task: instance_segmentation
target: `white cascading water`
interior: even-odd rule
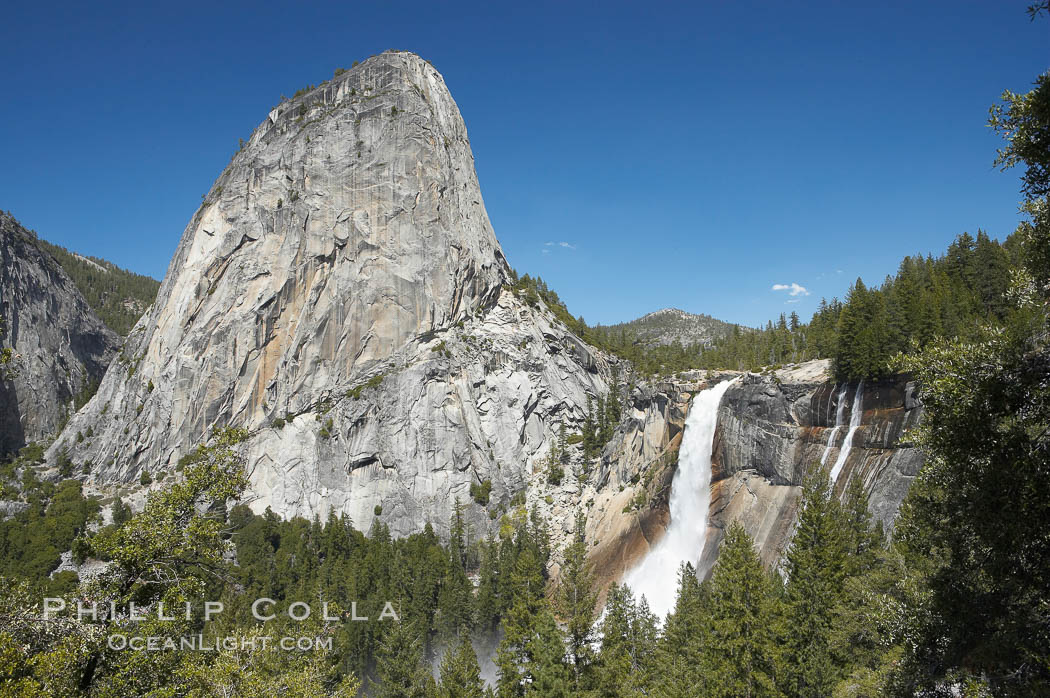
[[[845,400],[848,384],[844,384],[838,395],[835,425],[830,433],[823,453],[820,462],[822,467],[825,465],[834,443],[834,439],[843,424],[845,413]]]
[[[670,523],[664,535],[640,563],[627,574],[623,581],[634,593],[637,600],[645,596],[652,611],[661,621],[673,608],[676,600],[679,568],[683,562],[689,562],[695,567],[700,559],[705,540],[710,499],[711,470],[713,443],[719,405],[723,395],[735,380],[721,383],[699,393],[693,398],[686,421],[670,498]]]
[[[850,452],[855,432],[860,425],[863,413],[862,405],[863,401],[863,390],[864,382],[863,378],[858,385],[851,412],[850,423],[850,428],[840,450],[836,461],[830,473],[830,478],[833,483],[836,482]]]

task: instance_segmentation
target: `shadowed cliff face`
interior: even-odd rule
[[[502,287],[509,271],[484,209],[463,118],[437,70],[414,54],[387,51],[308,93],[275,107],[220,176],[185,231],[152,310],[136,326],[93,401],[78,414],[48,455],[67,447],[76,461],[95,461],[91,485],[101,488],[138,481],[140,471],[166,472],[217,426],[242,426],[253,434],[245,446],[253,507],[288,516],[346,512],[363,531],[380,515],[396,535],[420,530],[428,522],[444,530],[457,499],[468,504],[468,519],[479,533],[498,524],[498,508],[531,481],[563,424],[571,434],[583,420],[587,397],[606,394],[611,359],[581,343],[541,305],[533,308]],[[471,501],[470,484],[492,481],[491,511]],[[75,434],[91,426],[98,437],[90,444],[77,444]]]
[[[827,381],[826,360],[783,370],[769,376],[747,375],[725,395],[715,439],[712,492],[711,520],[705,552],[706,570],[713,562],[724,530],[733,520],[740,520],[759,546],[764,563],[775,564],[791,539],[804,472],[821,461],[833,430],[842,386]],[[905,375],[864,383],[861,404],[861,423],[852,437],[852,446],[834,486],[840,496],[853,478],[860,480],[869,496],[869,509],[888,531],[892,530],[896,513],[923,461],[921,453],[907,441],[906,431],[918,423],[923,409],[914,396],[914,386]],[[849,432],[844,426],[837,430],[827,455],[828,468],[836,462]],[[850,383],[845,392],[847,423],[859,385]]]
[[[13,349],[13,358],[0,374],[0,455],[16,450],[25,444],[54,434],[72,407],[72,398],[89,383],[100,380],[119,343],[119,339],[91,310],[71,280],[52,257],[38,246],[34,236],[7,213],[0,212],[0,346]]]

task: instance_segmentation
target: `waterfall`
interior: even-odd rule
[[[679,453],[678,466],[672,482],[670,501],[670,523],[662,538],[649,552],[644,559],[627,574],[623,580],[639,599],[644,595],[656,616],[662,620],[673,609],[677,593],[678,572],[683,561],[698,565],[704,545],[710,501],[711,467],[714,436],[720,399],[734,381],[723,382],[694,396],[689,410]]]
[[[850,427],[831,472],[830,477],[833,483],[837,481],[837,478],[845,464],[851,448],[854,435],[861,422],[863,412],[862,408],[863,398],[863,388],[864,382],[862,378],[859,384],[855,395],[850,418]]]
[[[845,400],[848,384],[844,383],[841,390],[838,395],[835,424],[829,435],[825,448],[820,461],[822,467],[825,465],[833,445],[834,439],[843,424],[845,413]]]

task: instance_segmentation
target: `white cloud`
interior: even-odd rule
[[[774,284],[771,290],[776,291],[788,291],[788,294],[793,297],[798,296],[807,296],[811,294],[805,287],[793,282],[790,284]]]
[[[559,241],[557,242],[553,241],[549,241],[545,243],[545,247],[551,247],[555,246],[568,249],[575,250],[576,246],[568,242],[564,241]]]

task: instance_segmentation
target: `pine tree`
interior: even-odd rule
[[[577,512],[573,537],[565,552],[558,598],[558,610],[566,626],[568,651],[573,673],[573,683],[577,692],[589,682],[591,669],[595,658],[593,648],[596,595],[594,591],[591,571],[586,559],[587,551],[584,535],[586,520],[582,512]]]
[[[710,625],[710,614],[705,591],[701,585],[691,564],[685,562],[680,569],[678,589],[675,607],[665,621],[663,632],[657,647],[657,670],[653,688],[654,694],[662,698],[677,698],[690,695],[705,695],[708,677],[702,665],[702,648],[707,641]]]
[[[601,629],[602,637],[600,656],[601,667],[598,672],[597,693],[604,698],[644,695],[648,692],[656,657],[656,618],[649,610],[648,604],[644,597],[636,605],[631,590],[627,587],[614,584],[609,590]]]
[[[833,608],[843,595],[847,568],[847,548],[849,532],[825,468],[816,468],[805,480],[796,531],[786,557],[787,586],[785,596],[786,612],[785,647],[786,683],[792,696],[829,696],[838,674],[831,658],[830,635]]]
[[[845,549],[848,575],[855,575],[865,572],[875,563],[878,550],[885,544],[881,521],[874,525],[868,506],[869,499],[864,489],[862,480],[858,477],[854,477],[848,483],[841,508],[841,517],[845,524]]]
[[[498,695],[504,698],[527,696],[568,696],[570,683],[568,670],[564,662],[565,652],[560,633],[544,596],[545,583],[541,571],[541,563],[533,549],[527,546],[518,556],[512,580],[513,590],[512,604],[503,621],[504,636],[497,650],[496,662],[499,670]]]
[[[476,600],[477,616],[477,622],[480,629],[489,632],[494,632],[499,623],[503,608],[501,601],[499,571],[500,546],[496,541],[490,538],[483,545],[481,549],[481,561],[479,571],[479,582]]]
[[[602,698],[617,698],[626,693],[632,671],[632,663],[629,649],[631,638],[631,620],[634,613],[632,593],[628,587],[615,584],[609,588],[601,629],[602,638],[600,654],[601,668],[598,674],[598,695]]]
[[[596,453],[600,452],[604,447],[608,440],[609,435],[608,416],[606,401],[602,396],[598,396],[595,410],[597,415],[596,422],[596,432],[595,447]]]
[[[457,500],[450,524],[450,535],[445,573],[440,585],[437,603],[437,625],[438,638],[447,642],[471,630],[474,624],[475,602],[473,586],[467,574],[466,565],[467,550],[465,525],[463,520],[461,504]]]
[[[776,696],[775,677],[777,661],[775,639],[772,628],[776,615],[775,598],[770,578],[763,569],[750,537],[737,521],[727,530],[711,580],[711,623],[710,638],[703,646],[703,660],[712,696]]]
[[[606,405],[606,430],[609,436],[603,441],[608,441],[620,419],[622,408],[619,393],[620,370],[617,365],[613,369],[610,385],[610,390]]]
[[[594,416],[594,403],[592,397],[588,394],[585,417],[583,427],[583,440],[585,454],[585,458],[589,459],[593,458],[598,449],[597,425]]]
[[[113,504],[112,513],[112,521],[113,525],[119,527],[131,519],[132,514],[132,510],[119,496]]]
[[[481,678],[477,657],[468,635],[464,635],[456,647],[449,647],[445,654],[440,667],[440,685],[437,692],[438,698],[481,698],[484,694],[484,684]]]
[[[423,663],[423,643],[417,630],[411,623],[400,621],[389,621],[376,655],[376,676],[371,693],[378,698],[426,698],[426,680],[429,674]]]

